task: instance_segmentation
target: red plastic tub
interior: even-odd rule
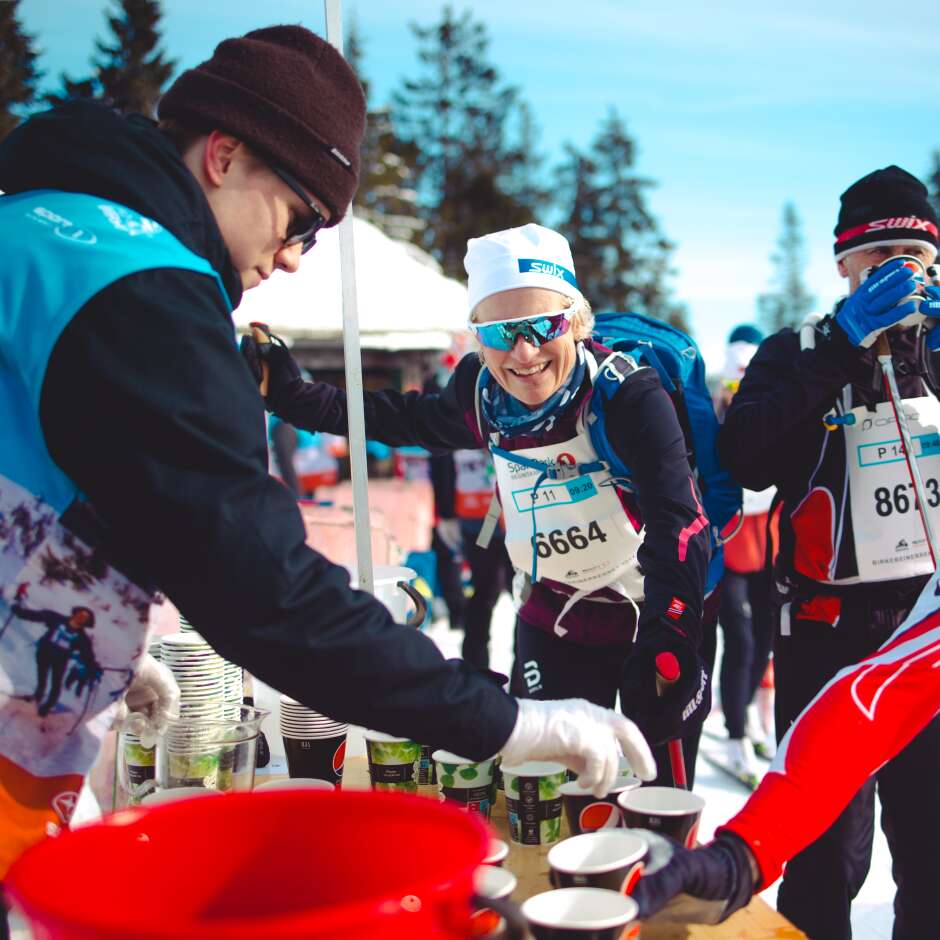
[[[469,937],[474,871],[488,852],[489,835],[484,822],[447,804],[397,794],[361,792],[275,791],[226,795],[220,799],[198,799],[117,813],[94,825],[48,839],[26,852],[11,869],[5,887],[8,898],[29,920],[37,940],[184,940],[281,940],[305,938],[355,940],[369,938],[451,940]]]

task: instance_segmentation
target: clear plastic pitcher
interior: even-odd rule
[[[235,716],[224,720],[207,720],[188,717],[172,720],[157,740],[155,758],[155,781],[157,790],[185,787],[201,787],[222,791],[249,791],[253,788],[257,745],[262,720],[269,714],[267,710],[245,706],[232,706]]]

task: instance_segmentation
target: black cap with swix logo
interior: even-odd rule
[[[937,216],[927,197],[927,190],[921,181],[898,166],[893,165],[875,171],[854,183],[842,195],[838,221],[834,231],[836,238],[834,249],[836,261],[858,249],[896,244],[921,244],[936,251],[938,244]]]

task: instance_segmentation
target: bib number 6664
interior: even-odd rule
[[[566,530],[556,529],[546,533],[538,532],[531,540],[539,558],[547,558],[554,554],[564,555],[573,550],[583,550],[587,548],[591,541],[606,542],[607,536],[600,527],[599,523],[595,520],[588,525],[586,535],[580,526],[571,526]]]

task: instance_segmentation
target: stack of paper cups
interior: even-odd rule
[[[305,706],[285,694],[279,698],[280,710],[280,729],[283,739],[290,777],[314,778],[334,782],[341,780],[345,755],[347,724],[336,721]]]

